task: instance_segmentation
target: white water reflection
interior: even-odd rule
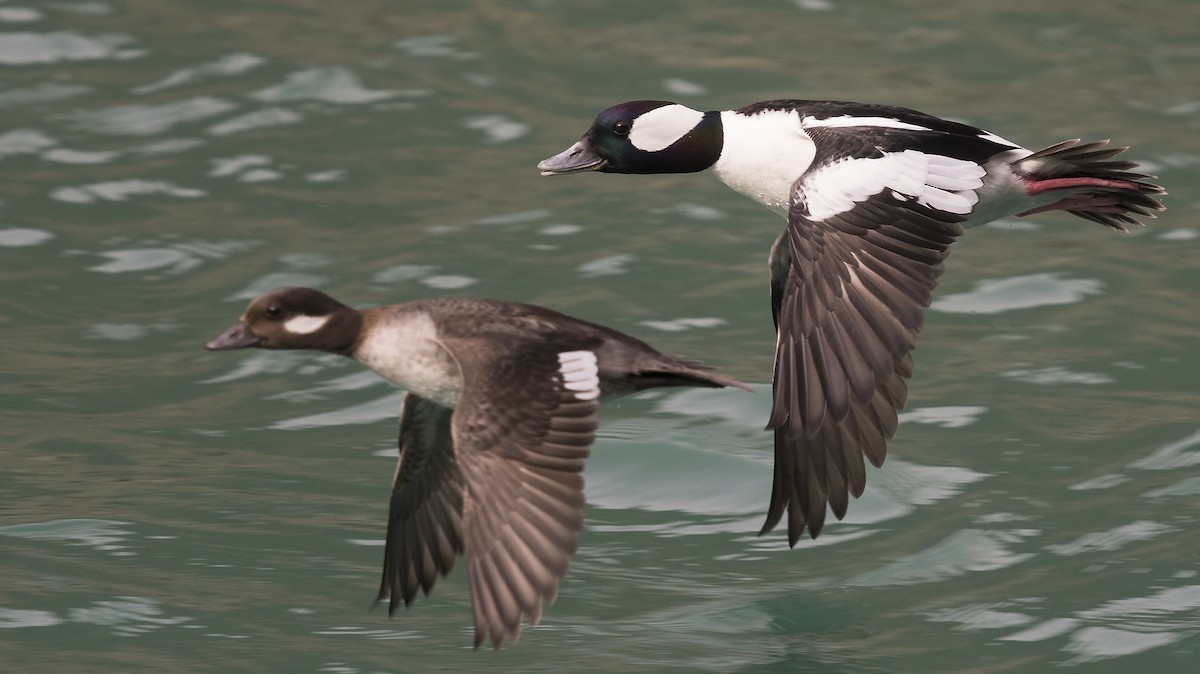
[[[240,75],[267,62],[265,58],[250,53],[240,52],[224,56],[212,62],[177,70],[157,82],[132,89],[134,94],[143,94],[187,84],[195,83],[214,76],[221,76]]]
[[[848,585],[866,587],[900,585],[935,582],[974,572],[994,571],[1019,564],[1032,558],[1035,553],[1016,553],[1009,546],[1021,543],[1024,539],[1037,534],[1036,530],[987,531],[976,529],[967,529],[956,532],[931,547],[849,580]]]
[[[51,198],[63,202],[79,204],[88,204],[100,201],[124,201],[133,196],[152,195],[164,195],[173,197],[194,198],[206,196],[206,192],[199,189],[183,187],[168,182],[137,179],[110,181],[72,187],[62,187],[54,189],[51,193]]]
[[[224,136],[238,133],[296,123],[302,121],[303,117],[298,113],[283,108],[271,107],[237,116],[209,127],[207,132],[215,136]]]
[[[1077,656],[1065,664],[1077,664],[1135,654],[1174,643],[1185,637],[1185,634],[1173,632],[1151,632],[1095,627],[1088,627],[1072,633],[1070,641],[1064,650]]]
[[[271,424],[269,428],[281,430],[301,430],[319,427],[376,423],[385,419],[398,419],[404,392],[396,391],[385,396],[368,402],[321,413],[284,420]]]
[[[0,92],[0,107],[5,107],[49,102],[81,95],[92,91],[92,87],[80,84],[65,84],[50,82],[44,82],[30,87],[10,89]]]
[[[76,126],[92,132],[109,135],[152,136],[166,132],[178,125],[205,119],[232,111],[237,107],[234,103],[214,97],[203,96],[174,102],[159,104],[132,104],[75,113],[71,118]]]
[[[1077,612],[1071,617],[1052,618],[1019,632],[1000,637],[1000,641],[1035,642],[1070,635],[1062,650],[1075,656],[1063,664],[1073,665],[1140,653],[1177,642],[1200,630],[1200,584],[1160,590],[1148,596],[1108,601],[1096,608]]]
[[[124,596],[108,600],[98,601],[87,607],[70,609],[67,619],[76,622],[109,627],[115,635],[128,637],[137,636],[158,630],[166,627],[182,625],[191,621],[189,617],[167,615],[157,601],[142,597]]]
[[[55,139],[36,129],[16,129],[0,134],[0,160],[7,156],[25,154],[35,154],[46,148],[51,147],[57,143]]]
[[[1194,433],[1178,441],[1159,448],[1149,455],[1130,464],[1130,467],[1151,470],[1168,470],[1187,467],[1200,464],[1200,449],[1192,449],[1200,446],[1200,429]]]
[[[495,144],[512,141],[527,135],[530,129],[529,125],[514,120],[504,115],[484,115],[467,118],[464,123],[466,127],[470,129],[484,131],[486,143]]]
[[[898,423],[918,423],[934,425],[949,429],[966,427],[977,422],[987,408],[979,406],[941,406],[933,407],[918,408],[898,414]]]
[[[57,31],[48,33],[18,32],[0,33],[0,65],[21,65],[50,64],[65,61],[89,61],[109,59],[126,60],[144,55],[146,51],[128,47],[136,41],[132,36],[117,34],[107,34],[88,36],[66,31]]]
[[[1175,530],[1176,528],[1150,521],[1138,521],[1106,531],[1086,534],[1069,543],[1047,546],[1045,550],[1058,555],[1069,556],[1086,553],[1117,550],[1131,543],[1152,539]]]
[[[98,519],[64,519],[12,525],[0,527],[0,535],[26,539],[66,542],[72,545],[87,546],[117,556],[128,556],[137,554],[128,550],[125,541],[134,533],[127,528],[132,526],[130,522]]]
[[[65,148],[52,148],[42,153],[41,158],[47,161],[78,165],[88,165],[105,163],[121,155],[118,151],[84,151]]]
[[[54,626],[62,623],[62,619],[51,611],[14,609],[0,607],[0,629],[4,629]]]
[[[1011,370],[1001,373],[1001,375],[1018,381],[1040,385],[1077,384],[1094,385],[1112,383],[1116,381],[1111,377],[1102,373],[1080,372],[1074,372],[1060,366],[1054,366],[1040,369],[1021,369]]]
[[[934,610],[926,614],[926,619],[931,622],[948,622],[957,623],[956,631],[969,632],[992,629],[1010,628],[1035,622],[1035,618],[1024,613],[1002,610],[1010,607],[1016,602],[1003,602],[1001,603],[972,605],[962,607]]]
[[[627,273],[626,265],[635,260],[634,256],[626,254],[619,254],[599,258],[580,265],[577,270],[585,277],[592,277]]]
[[[266,102],[300,101],[309,100],[338,104],[358,104],[376,102],[399,96],[417,97],[424,96],[427,92],[416,90],[403,91],[383,90],[370,90],[363,86],[357,76],[350,70],[340,67],[319,67],[290,73],[282,84],[259,90],[249,95],[253,98]]]
[[[38,229],[28,228],[9,228],[0,230],[0,247],[10,248],[36,246],[47,242],[56,237],[53,233]]]
[[[711,328],[725,325],[726,321],[720,318],[714,317],[685,317],[668,320],[658,320],[642,321],[638,324],[644,325],[653,329],[669,332],[677,332],[689,330],[695,328]]]
[[[1065,279],[1061,273],[1042,273],[1003,279],[977,281],[975,291],[946,295],[930,304],[932,310],[950,313],[967,313],[990,314],[1020,309],[1079,302],[1089,295],[1101,294],[1105,285],[1100,281],[1093,279]]]

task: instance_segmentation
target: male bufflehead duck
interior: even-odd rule
[[[768,426],[775,434],[774,485],[762,534],[772,530],[787,512],[789,545],[794,546],[806,528],[813,539],[821,532],[828,503],[839,520],[845,515],[849,493],[860,497],[865,483],[863,456],[880,467],[907,395],[904,379],[912,374],[911,352],[951,243],[968,227],[1005,217],[1060,210],[1121,230],[1164,208],[1156,198],[1166,192],[1135,169],[1136,163],[1111,159],[1125,149],[1071,140],[1034,152],[984,130],[900,107],[830,101],[780,100],[756,103],[736,110],[702,112],[668,101],[631,101],[604,110],[576,144],[537,165],[544,176],[590,171],[637,174],[698,172],[710,168],[726,185],[786,216],[788,225],[770,250],[769,265],[772,309],[777,332],[773,405]]]
[[[414,600],[419,587],[428,595],[439,574],[448,574],[458,554],[466,554],[473,609],[476,647],[490,634],[494,649],[506,638],[519,639],[522,617],[537,625],[544,602],[551,603],[577,545],[585,504],[581,471],[595,437],[600,396],[666,386],[750,388],[735,379],[666,356],[632,336],[538,306],[489,300],[437,299],[355,310],[312,288],[280,288],[256,298],[235,325],[205,345],[210,350],[247,348],[320,350],[349,356],[407,392],[400,415],[398,464],[393,485],[379,600],[389,599],[389,614]]]

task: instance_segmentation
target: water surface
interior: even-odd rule
[[[764,2],[221,2],[190,0],[66,1],[0,3],[0,318],[5,346],[0,352],[0,639],[4,671],[354,672],[495,671],[806,671],[1192,671],[1200,629],[1196,499],[1200,498],[1199,296],[1200,5],[1179,0],[1058,5],[1025,1],[952,3],[816,0]],[[755,537],[769,495],[771,455],[765,423],[773,343],[763,262],[782,221],[704,175],[539,177],[533,166],[577,137],[600,108],[631,98],[668,98],[710,110],[781,96],[891,102],[978,124],[1033,147],[1069,138],[1115,138],[1168,186],[1170,210],[1151,227],[1125,236],[1059,213],[981,227],[957,244],[917,348],[910,402],[888,460],[843,522],[789,551],[783,534]],[[205,353],[200,345],[236,319],[247,299],[273,286],[314,285],[359,306],[454,294],[532,301],[612,325],[756,384],[756,391],[658,391],[610,405],[587,472],[588,517],[579,552],[543,625],[500,654],[472,651],[466,578],[461,568],[393,620],[371,607],[382,551],[398,394],[347,360],[297,353]]]

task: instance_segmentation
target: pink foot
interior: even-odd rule
[[[1030,179],[1025,180],[1027,194],[1032,196],[1048,190],[1088,187],[1094,187],[1125,190],[1137,190],[1138,186],[1132,182],[1088,177],[1076,177],[1074,178]]]
[[[1121,201],[1117,196],[1091,195],[1084,194],[1068,197],[1052,204],[1028,210],[1017,214],[1020,217],[1055,210],[1084,211],[1107,213],[1124,213],[1127,209],[1121,205]]]

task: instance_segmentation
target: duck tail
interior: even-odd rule
[[[1062,199],[1052,204],[1021,213],[1025,215],[1050,210],[1065,210],[1079,217],[1127,232],[1129,226],[1143,226],[1142,218],[1155,218],[1155,212],[1166,209],[1158,198],[1166,194],[1164,187],[1152,182],[1156,177],[1135,171],[1137,162],[1112,158],[1125,151],[1128,147],[1110,147],[1108,140],[1083,143],[1077,138],[1058,143],[1033,153],[1017,161],[1015,167],[1025,180],[1028,193],[1034,195],[1049,191],[1069,190]]]

